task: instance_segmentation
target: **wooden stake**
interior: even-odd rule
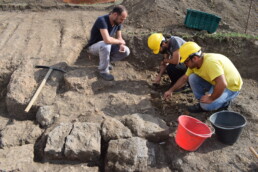
[[[247,17],[247,22],[245,30],[245,35],[247,33],[247,29],[248,27],[250,14],[252,6],[252,4],[253,0],[251,0],[249,8],[248,19]]]

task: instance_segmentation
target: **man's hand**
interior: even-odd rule
[[[171,98],[172,96],[172,91],[169,90],[165,92],[164,95],[164,99],[167,100]]]
[[[166,100],[171,98],[173,91],[177,90],[179,88],[183,87],[186,83],[188,79],[188,77],[185,73],[184,75],[180,77],[177,81],[169,90],[164,93],[164,99],[166,99]]]
[[[164,64],[166,64],[170,62],[170,59],[166,58],[164,58],[163,61]]]
[[[160,84],[161,78],[159,75],[157,76],[156,76],[155,80],[152,82],[155,84]]]
[[[126,43],[123,39],[119,39],[121,45],[125,45]]]
[[[125,52],[125,46],[122,44],[120,44],[119,52]]]
[[[209,104],[213,102],[213,99],[211,98],[211,94],[207,94],[203,96],[202,96],[200,100],[201,103],[204,103]]]

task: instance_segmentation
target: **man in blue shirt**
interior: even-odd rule
[[[106,80],[109,81],[115,80],[113,76],[109,71],[111,68],[110,61],[117,61],[123,59],[129,55],[130,51],[122,37],[121,28],[122,30],[122,23],[124,22],[128,15],[126,8],[121,5],[117,5],[119,6],[114,7],[112,11],[108,15],[100,16],[95,22],[92,28],[91,33],[90,39],[87,46],[88,48],[88,52],[94,55],[99,56],[99,65],[98,67],[101,77]]]

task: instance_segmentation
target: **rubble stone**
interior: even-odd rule
[[[46,157],[46,159],[59,159],[63,158],[63,149],[65,142],[66,137],[68,136],[72,129],[73,125],[70,123],[61,123],[61,124],[53,129],[48,135],[46,146],[44,150]]]
[[[71,132],[67,138],[66,140],[64,153],[66,158],[74,160],[79,160],[85,162],[95,162],[99,160],[101,152],[101,144],[100,127],[98,124],[92,123],[84,123],[76,122]]]
[[[103,138],[107,143],[109,140],[113,140],[121,138],[127,138],[132,137],[132,134],[130,130],[126,127],[119,121],[114,118],[108,118],[104,120],[102,128],[102,134]]]

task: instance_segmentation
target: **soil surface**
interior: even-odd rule
[[[41,154],[37,152],[42,137],[35,134],[25,141],[17,136],[19,141],[12,141],[19,129],[9,129],[14,124],[21,125],[32,121],[34,125],[42,130],[41,136],[55,126],[63,122],[69,122],[80,121],[84,122],[101,121],[101,114],[107,116],[118,119],[126,115],[137,113],[148,114],[165,121],[170,130],[169,137],[160,144],[166,158],[159,166],[152,167],[154,171],[258,171],[258,159],[248,148],[253,147],[258,153],[258,72],[257,68],[258,64],[257,13],[257,1],[253,1],[249,19],[247,20],[251,1],[235,0],[227,1],[219,0],[215,1],[211,0],[135,0],[115,1],[116,4],[122,3],[128,10],[129,16],[124,25],[123,36],[132,53],[126,60],[115,63],[112,73],[115,77],[115,81],[109,82],[104,81],[99,77],[97,72],[98,58],[89,55],[84,48],[89,38],[89,32],[96,18],[101,15],[108,13],[114,4],[87,5],[83,4],[68,4],[58,0],[0,0],[0,130],[1,134],[0,165],[0,171],[104,171],[102,165],[90,165],[85,163],[64,161],[52,162],[42,160]],[[174,35],[181,36],[188,41],[195,41],[202,46],[205,52],[221,53],[230,58],[240,72],[244,82],[240,95],[231,103],[229,110],[237,112],[244,116],[247,122],[238,141],[232,145],[226,145],[218,141],[215,135],[205,141],[197,151],[191,152],[185,151],[175,144],[174,140],[178,124],[177,118],[181,115],[190,115],[210,125],[207,118],[215,112],[207,112],[196,114],[192,114],[187,111],[187,106],[197,103],[190,90],[175,93],[170,101],[165,101],[162,96],[169,87],[170,82],[168,76],[164,74],[160,87],[153,87],[152,80],[157,76],[159,60],[163,57],[151,54],[147,46],[147,38],[151,32],[161,32],[167,35]],[[52,105],[59,108],[59,117],[52,126],[47,129],[39,125],[35,119],[36,109],[32,109],[32,119],[20,119],[17,114],[24,114],[22,110],[26,105],[46,73],[41,70],[35,70],[33,65],[49,65],[56,65],[65,69],[67,73],[61,79],[59,74],[54,73],[47,83],[34,107]],[[212,36],[203,31],[186,28],[183,23],[188,8],[199,10],[220,16],[222,20],[215,34],[236,32],[244,33],[248,22],[247,33],[257,38],[229,37]],[[26,126],[23,133],[29,132]],[[7,140],[9,144],[4,144],[3,140]],[[16,105],[9,102],[16,102]],[[12,90],[16,90],[15,94]]]

